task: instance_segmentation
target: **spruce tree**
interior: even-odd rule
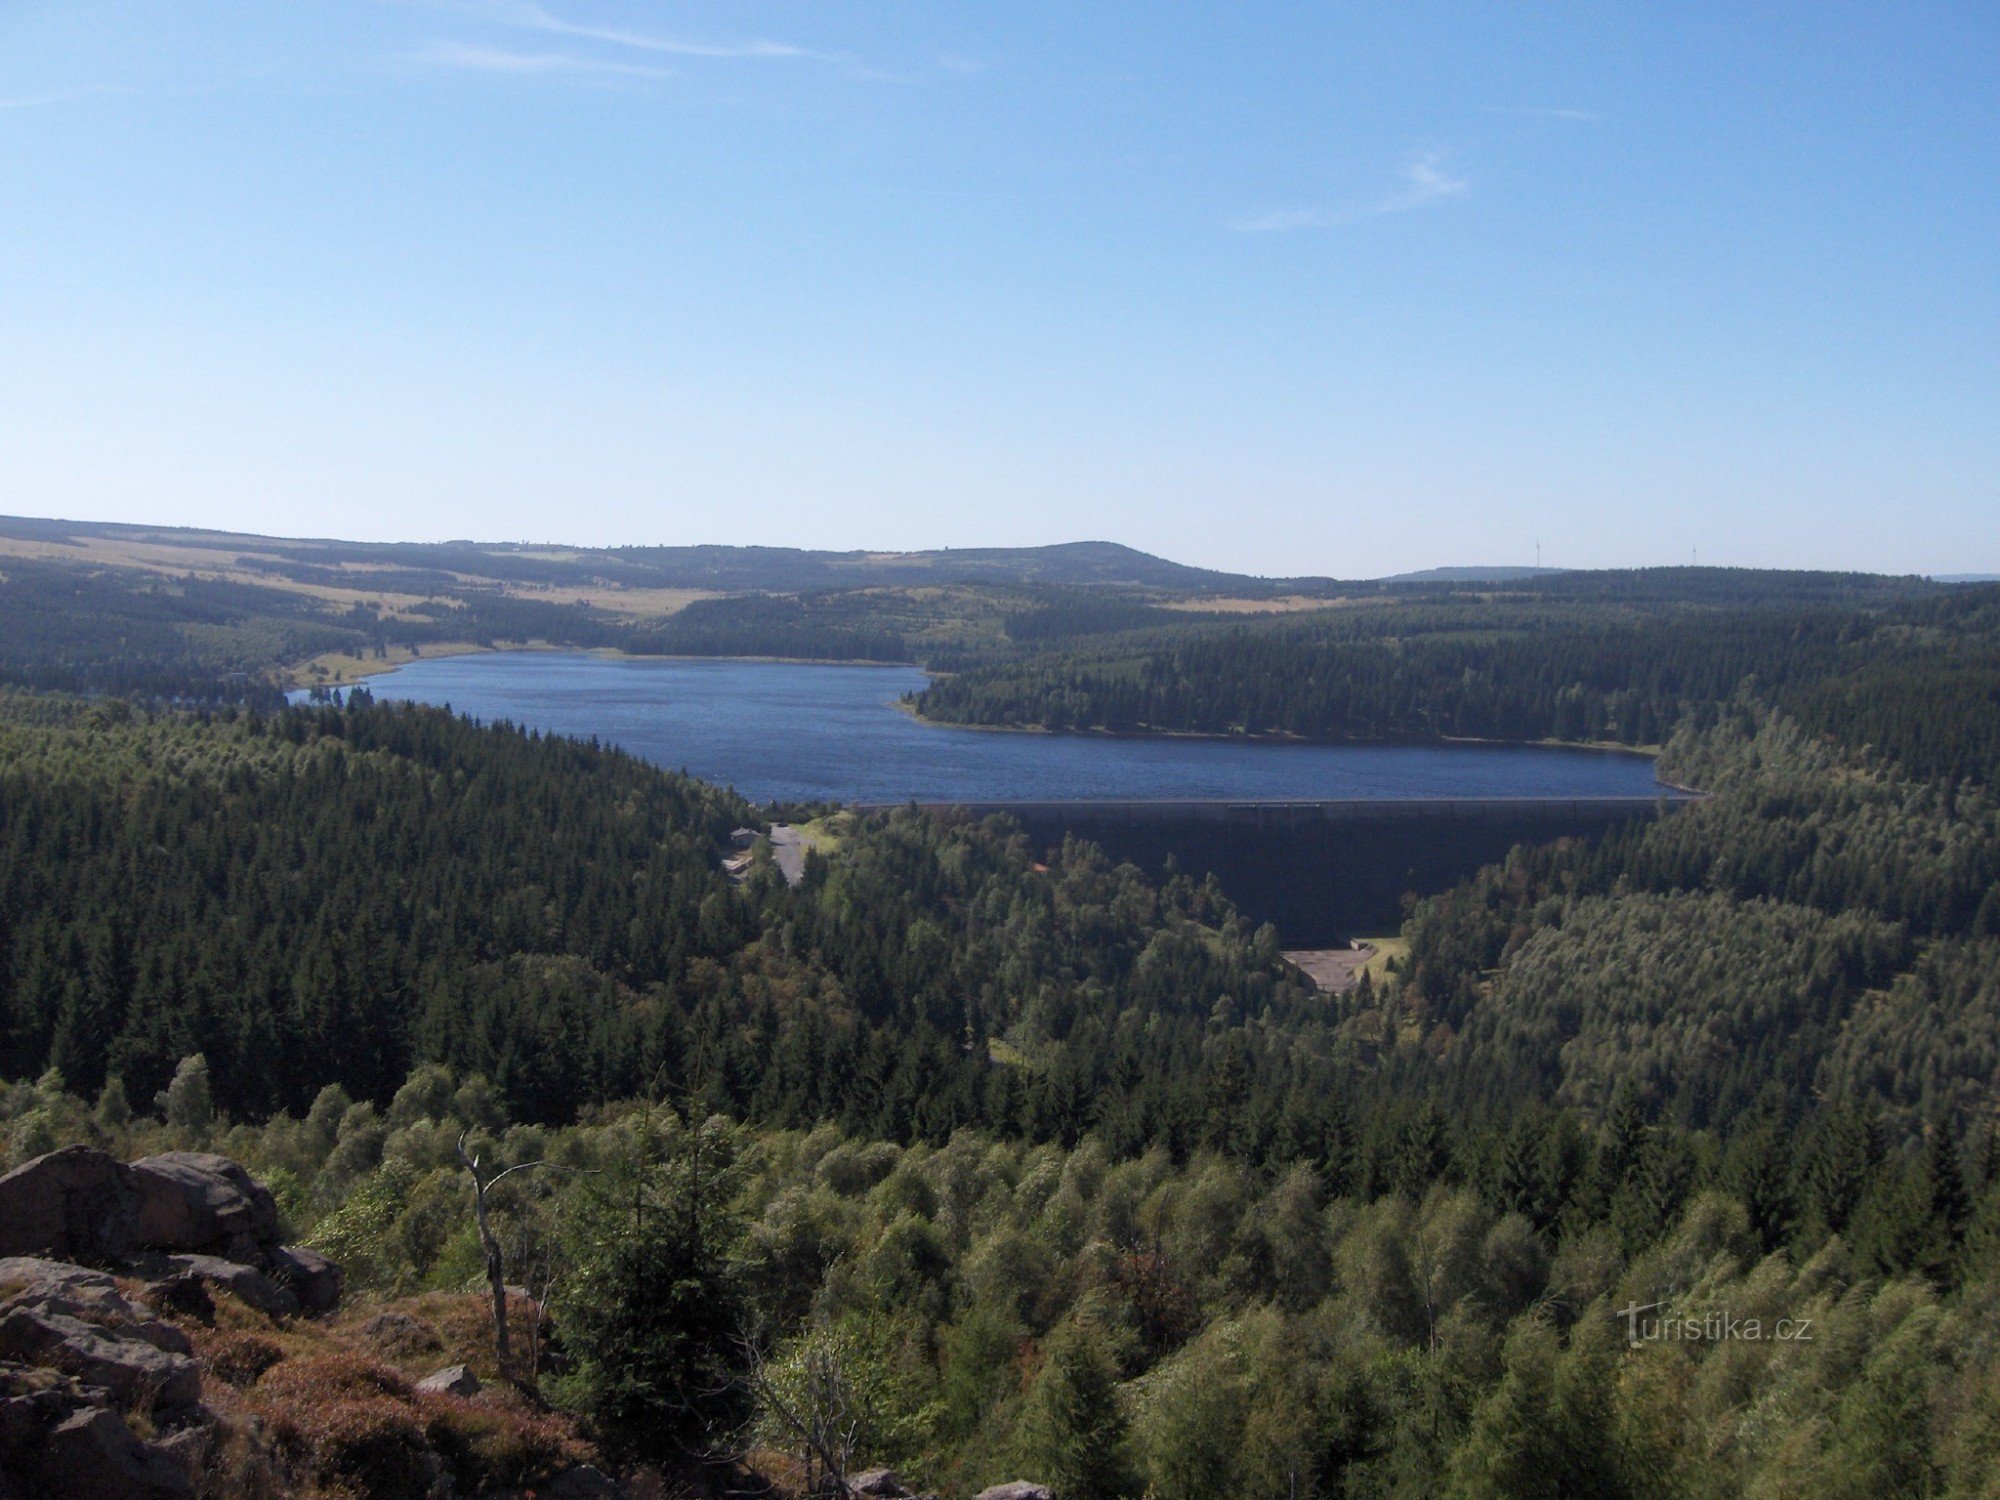
[[[1086,1323],[1073,1321],[1054,1333],[1046,1347],[1046,1361],[1029,1393],[1022,1421],[1021,1459],[1033,1479],[1049,1485],[1062,1500],[1119,1500],[1135,1488],[1126,1455],[1127,1424],[1118,1399],[1115,1370],[1102,1347],[1102,1335]]]

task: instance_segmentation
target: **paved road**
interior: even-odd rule
[[[803,878],[806,844],[799,830],[791,825],[773,824],[769,836],[773,858],[788,885],[797,886]]]

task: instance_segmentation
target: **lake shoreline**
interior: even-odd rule
[[[1643,749],[1495,743],[1466,740],[1314,741],[1294,737],[1030,732],[952,733],[913,714],[904,699],[928,680],[920,668],[897,663],[815,662],[711,656],[647,656],[544,648],[431,653],[400,665],[374,660],[370,688],[377,700],[441,704],[478,719],[611,744],[668,769],[683,770],[761,802],[865,804],[1090,801],[1273,803],[1513,799],[1674,798]]]
[[[1375,738],[1305,736],[1286,733],[1253,734],[1179,730],[1113,730],[1095,726],[1057,730],[1041,725],[999,725],[934,719],[923,714],[906,699],[898,699],[894,706],[918,723],[934,728],[1053,738],[1103,739],[1129,741],[1191,741],[1283,746],[1367,747],[1388,748],[1451,746],[1550,749],[1603,753],[1657,761],[1664,745],[1631,745],[1599,741],[1570,741],[1554,739],[1514,740],[1468,736]],[[1663,780],[1660,785],[1674,787]]]
[[[890,706],[926,728],[1024,736],[1145,742],[1185,741],[1252,745],[1375,748],[1411,748],[1452,746],[1583,751],[1658,761],[1664,746],[1552,739],[1514,740],[1469,736],[1365,738],[1308,736],[1283,733],[1247,734],[1181,730],[1112,730],[1094,726],[1057,730],[1041,725],[997,725],[933,719],[920,712],[907,698],[897,698]],[[709,655],[682,653],[635,653],[612,647],[579,647],[537,641],[491,645],[464,642],[426,643],[421,654],[392,646],[390,659],[369,658],[354,671],[315,681],[301,675],[328,657],[316,657],[285,671],[283,686],[290,691],[351,686],[419,662],[471,655],[497,655],[511,652],[578,655],[594,659],[639,662],[729,662],[842,667],[909,668],[933,677],[950,675],[929,670],[916,663],[869,659],[763,655]],[[1699,790],[1660,779],[1662,788],[1698,796]]]

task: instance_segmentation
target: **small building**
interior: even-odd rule
[[[760,835],[756,830],[745,827],[738,827],[729,834],[730,847],[739,850],[747,850],[753,848]]]

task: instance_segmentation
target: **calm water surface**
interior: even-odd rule
[[[759,801],[824,799],[857,802],[1113,799],[1297,799],[1652,795],[1660,791],[1651,762],[1638,756],[1538,748],[1278,745],[1205,740],[1007,734],[922,725],[893,705],[926,679],[917,668],[684,659],[605,659],[566,653],[506,652],[418,661],[369,681],[376,698],[446,705],[474,717],[611,742],[663,767],[682,768]]]

